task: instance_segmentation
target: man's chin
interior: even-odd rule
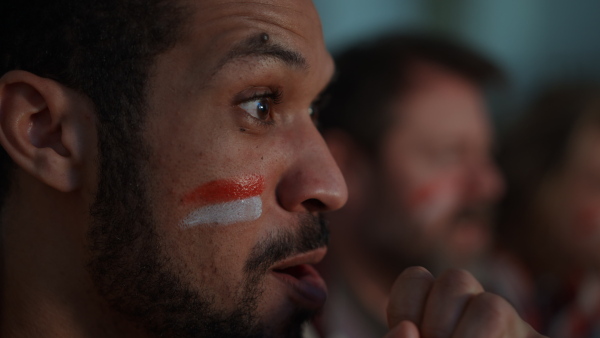
[[[491,236],[488,222],[472,221],[474,222],[462,222],[446,237],[447,245],[452,248],[456,256],[467,258],[477,256],[484,252],[491,242]]]

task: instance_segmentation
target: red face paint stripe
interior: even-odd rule
[[[264,177],[257,175],[250,175],[248,176],[231,180],[217,180],[209,182],[199,187],[187,194],[182,198],[182,202],[186,204],[203,205],[221,203],[231,201],[244,199],[262,194],[264,190]]]
[[[408,203],[409,207],[415,208],[429,201],[436,193],[439,189],[440,184],[437,182],[433,182],[421,187],[414,192],[409,198]]]
[[[576,213],[575,220],[574,230],[576,234],[580,237],[585,237],[593,235],[598,226],[597,222],[600,218],[600,210],[597,208],[592,206],[590,207],[583,207]]]

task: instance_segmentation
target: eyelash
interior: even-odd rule
[[[259,99],[263,99],[266,98],[271,100],[273,104],[277,105],[280,104],[282,99],[283,93],[281,89],[278,88],[271,91],[272,92],[268,92],[257,94],[255,94],[251,97],[243,100],[240,104],[248,102]]]

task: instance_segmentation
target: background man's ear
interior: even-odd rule
[[[77,190],[81,186],[82,165],[85,157],[90,155],[90,150],[95,150],[95,135],[93,105],[86,97],[55,81],[37,76],[28,72],[18,70],[9,72],[0,78],[0,143],[16,164],[27,173],[48,185],[62,192]]]

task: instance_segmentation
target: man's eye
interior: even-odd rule
[[[314,104],[309,107],[308,112],[312,120],[316,123],[318,122],[320,108],[315,104]]]
[[[436,165],[441,166],[448,166],[455,165],[461,162],[462,158],[462,153],[455,149],[442,149],[444,150],[439,150],[433,154],[432,159]]]
[[[253,117],[257,119],[262,121],[266,121],[270,119],[271,115],[272,103],[270,98],[264,97],[259,98],[255,98],[240,104],[239,106],[243,109],[249,114]]]
[[[312,119],[314,123],[318,125],[320,111],[321,111],[326,107],[330,100],[330,95],[328,94],[321,94],[312,104],[310,107],[308,112]]]

